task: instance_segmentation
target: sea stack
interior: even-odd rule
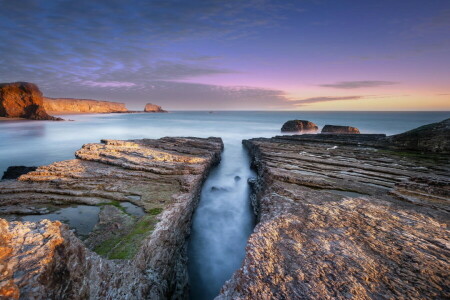
[[[322,130],[321,133],[325,133],[342,134],[360,134],[360,132],[358,128],[349,126],[333,125],[325,125]]]
[[[318,126],[315,124],[309,121],[303,120],[290,120],[286,122],[282,125],[281,131],[284,132],[314,132],[318,130]]]
[[[161,113],[166,113],[167,111],[162,109],[161,106],[156,105],[151,103],[147,103],[144,109],[144,112]]]
[[[13,83],[0,83],[0,117],[15,118],[23,118],[35,120],[62,120],[61,118],[57,118],[49,115],[44,108],[42,94],[36,84],[25,82],[15,82]]]

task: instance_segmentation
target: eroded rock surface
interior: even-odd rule
[[[54,114],[82,113],[106,113],[125,112],[129,112],[124,103],[86,99],[59,98],[44,98],[43,103],[46,110],[47,111]]]
[[[46,111],[43,102],[42,94],[38,87],[35,84],[26,82],[15,82],[13,83],[0,83],[0,117],[17,118],[23,118],[35,120],[61,120],[63,119],[50,116]]]
[[[168,111],[162,109],[161,106],[160,106],[153,104],[149,103],[145,105],[144,112],[149,112],[164,113]]]
[[[282,136],[269,139],[244,140],[244,144],[249,150],[259,178],[250,182],[254,189],[252,199],[259,221],[249,240],[243,265],[224,286],[218,299],[442,299],[450,297],[450,236],[449,232],[450,170],[449,158],[445,156],[424,156],[420,154],[405,154],[373,147],[383,135],[322,135]]]
[[[322,129],[321,133],[325,133],[346,134],[360,134],[360,132],[358,128],[349,126],[333,125],[325,125]]]
[[[284,123],[281,129],[282,132],[314,132],[318,130],[318,126],[315,124],[309,121],[303,120],[291,120]]]
[[[192,213],[197,203],[202,183],[212,165],[218,163],[223,145],[220,138],[164,138],[157,140],[132,140],[126,141],[106,140],[99,144],[86,144],[76,152],[76,159],[57,162],[21,176],[18,180],[0,180],[0,192],[1,220],[0,227],[2,254],[0,258],[1,274],[0,295],[26,299],[153,299],[182,298],[187,295],[186,240],[190,229]],[[83,243],[74,231],[59,222],[42,221],[37,223],[23,222],[21,218],[26,215],[48,213],[63,205],[74,205],[79,204],[101,207],[97,224]],[[146,213],[130,213],[130,205],[123,206],[127,203],[142,208]]]

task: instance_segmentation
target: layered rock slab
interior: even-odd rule
[[[242,266],[224,286],[218,299],[375,299],[448,298],[450,294],[450,236],[449,232],[450,166],[448,157],[411,155],[374,147],[384,136],[360,134],[353,138],[349,135],[309,135],[246,140],[244,144],[249,150],[258,175],[257,180],[251,182],[255,191],[252,199],[258,218],[258,224],[248,242],[246,256]]]
[[[2,216],[10,220],[1,220],[0,231],[3,249],[9,249],[1,259],[0,265],[5,271],[1,280],[0,291],[4,297],[9,293],[14,297],[44,299],[50,298],[93,299],[105,298],[118,299],[152,299],[181,298],[187,295],[186,242],[193,210],[197,203],[202,183],[211,166],[218,162],[223,145],[219,138],[163,138],[158,140],[134,140],[126,141],[106,140],[99,144],[88,144],[76,152],[76,159],[53,163],[21,176],[18,180],[0,181],[0,200]],[[98,223],[84,243],[67,226],[57,222],[43,221],[36,223],[20,222],[21,215],[40,212],[43,207],[47,209],[70,204],[85,204],[102,207]],[[145,215],[137,217],[129,214],[118,204],[131,202],[145,210]],[[27,269],[34,269],[32,278],[27,275]],[[33,247],[40,251],[27,251]],[[20,263],[30,261],[29,265]]]

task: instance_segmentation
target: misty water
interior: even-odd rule
[[[172,136],[222,137],[225,145],[221,163],[213,169],[202,189],[199,205],[194,214],[191,236],[189,242],[189,270],[192,299],[210,299],[217,295],[222,285],[242,263],[247,239],[254,226],[254,219],[249,201],[249,187],[246,180],[254,175],[250,169],[247,154],[241,143],[242,139],[257,137],[270,137],[281,134],[279,130],[284,122],[291,119],[303,119],[312,121],[321,127],[327,124],[356,126],[364,133],[377,133],[396,134],[426,124],[442,120],[450,117],[450,112],[213,112],[175,112],[166,114],[111,114],[62,116],[75,122],[27,121],[14,121],[0,122],[0,174],[12,165],[39,166],[62,160],[74,158],[74,152],[84,144],[98,142],[102,139],[123,139],[156,138]]]

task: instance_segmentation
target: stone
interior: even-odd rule
[[[13,83],[0,83],[0,117],[17,118],[22,118],[36,120],[62,120],[61,118],[57,118],[49,115],[44,108],[42,94],[38,87],[35,84],[26,82],[15,82]]]
[[[76,152],[76,158],[39,167],[34,171],[21,176],[16,180],[0,181],[0,251],[0,293],[0,297],[56,299],[153,299],[182,298],[188,294],[187,260],[186,245],[191,225],[192,214],[198,202],[202,185],[211,167],[219,162],[223,144],[220,138],[166,138],[154,140],[148,139],[123,141],[115,140],[104,140],[100,143],[86,144]],[[28,213],[39,214],[69,206],[84,205],[100,208],[97,225],[83,242],[68,226],[57,221],[24,222],[21,218]],[[145,215],[132,215],[121,203],[131,203],[145,210]]]
[[[380,143],[386,138],[381,135],[319,135],[278,136],[270,139],[260,138],[243,141],[250,154],[258,178],[250,183],[253,193],[251,197],[258,222],[247,244],[245,258],[242,266],[224,286],[218,299],[445,299],[450,297],[450,236],[448,228],[450,217],[450,157],[436,154],[432,159],[425,155],[406,155],[402,152],[392,151]]]
[[[284,123],[281,129],[282,132],[313,132],[318,130],[318,126],[315,124],[309,121],[303,120],[291,120]]]
[[[386,143],[393,149],[400,149],[441,153],[450,153],[450,118],[439,122],[430,124],[396,135],[390,136],[386,139]]]
[[[7,168],[7,169],[4,173],[1,179],[3,180],[6,179],[16,179],[20,177],[20,176],[29,172],[34,171],[38,168],[36,167],[16,166],[11,166]]]
[[[167,111],[162,109],[161,106],[160,106],[153,104],[149,103],[145,105],[144,112],[161,113],[166,113]]]
[[[106,113],[129,112],[125,104],[116,102],[94,100],[88,99],[59,98],[51,98],[45,97],[43,100],[44,106],[47,111],[54,114],[86,113]]]
[[[331,125],[325,125],[322,129],[321,133],[326,133],[345,134],[360,134],[360,132],[358,128],[349,126]]]

